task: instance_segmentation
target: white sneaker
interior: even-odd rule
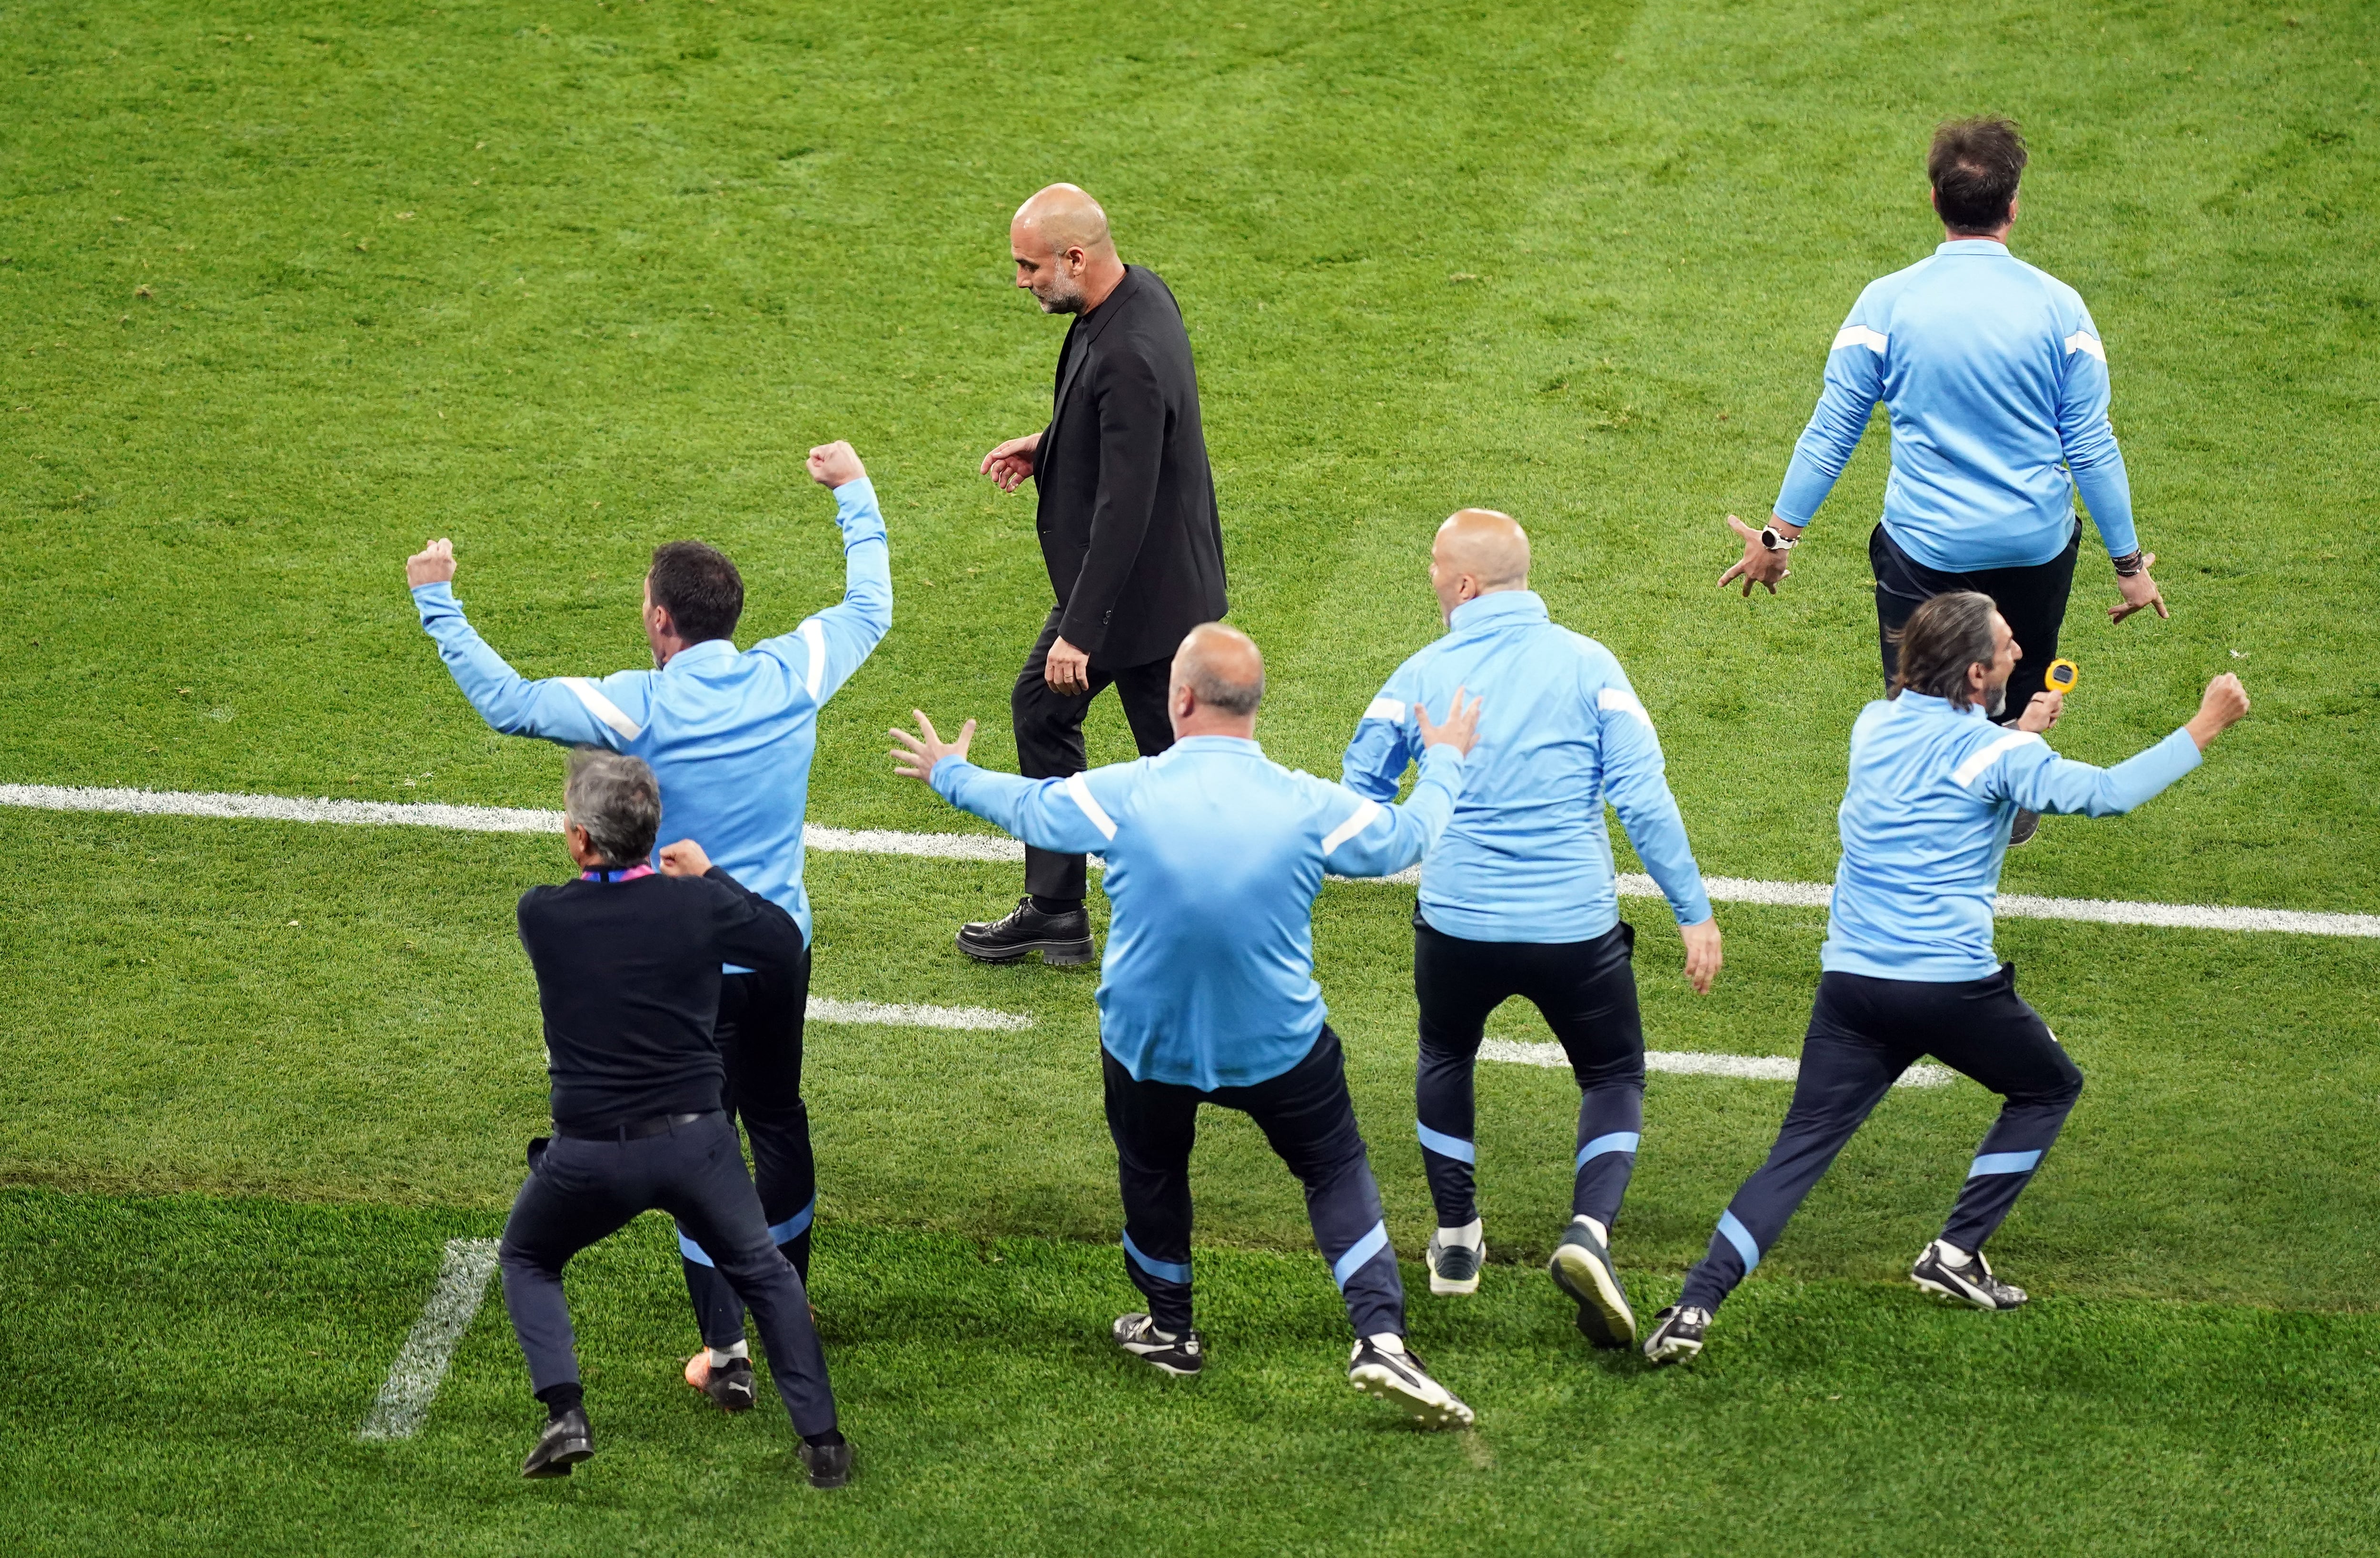
[[[1472,1427],[1475,1413],[1428,1374],[1421,1360],[1396,1337],[1360,1340],[1351,1356],[1349,1381],[1360,1392],[1392,1404],[1429,1428]]]
[[[1430,1274],[1430,1292],[1439,1296],[1470,1295],[1478,1290],[1486,1252],[1484,1238],[1475,1248],[1442,1242],[1439,1233],[1434,1231],[1425,1249],[1425,1261]]]

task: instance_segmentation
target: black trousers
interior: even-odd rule
[[[1705,1259],[1689,1272],[1680,1303],[1713,1309],[1770,1248],[1801,1202],[1904,1069],[1927,1053],[2003,1096],[2005,1104],[1981,1144],[1940,1236],[1960,1249],[1978,1251],[2002,1223],[2058,1135],[2082,1090],[2083,1077],[2037,1013],[2015,992],[2013,965],[2003,965],[1995,976],[1970,982],[1940,983],[1886,980],[1832,971],[1822,974],[1791,1106],[1767,1160],[1741,1187],[1721,1218]]]
[[[1973,590],[1988,596],[2010,626],[2022,652],[2009,682],[2003,713],[1994,716],[2009,723],[2022,715],[2033,696],[2045,690],[2047,666],[2058,657],[2058,640],[2079,554],[2080,525],[2062,553],[2051,561],[2032,566],[1955,573],[1934,570],[1909,557],[1878,524],[1871,534],[1871,566],[1877,583],[1876,596],[1882,669],[1888,689],[1897,668],[1897,653],[1888,635],[1902,627],[1924,601],[1954,590]]]
[[[804,1283],[771,1238],[732,1126],[722,1113],[711,1112],[660,1135],[627,1140],[541,1139],[530,1147],[530,1174],[516,1198],[498,1250],[506,1304],[537,1392],[578,1379],[574,1335],[561,1279],[566,1261],[648,1210],[667,1211],[711,1253],[719,1274],[754,1314],[780,1394],[798,1434],[816,1434],[836,1427],[836,1414],[820,1340],[808,1312]]]
[[[1188,1172],[1198,1106],[1205,1102],[1247,1114],[1305,1188],[1310,1223],[1359,1337],[1404,1331],[1402,1286],[1344,1076],[1342,1053],[1336,1034],[1326,1025],[1308,1054],[1287,1072],[1253,1085],[1208,1089],[1136,1079],[1102,1049],[1107,1118],[1116,1145],[1125,1219],[1122,1240],[1127,1276],[1148,1299],[1150,1315],[1160,1328],[1177,1334],[1192,1326],[1191,1237],[1193,1215]]]
[[[1633,928],[1623,920],[1603,936],[1571,943],[1485,943],[1445,935],[1415,916],[1415,983],[1420,1016],[1415,1112],[1423,1161],[1440,1227],[1461,1227],[1476,1218],[1474,1073],[1488,1016],[1509,998],[1521,997],[1536,1005],[1567,1053],[1582,1093],[1577,1126],[1572,1211],[1611,1226],[1632,1174],[1641,1134],[1645,1081],[1644,1041],[1633,966]]]
[[[1092,700],[1107,687],[1115,687],[1140,756],[1153,756],[1169,749],[1173,741],[1168,707],[1171,657],[1135,666],[1109,667],[1093,659],[1088,668],[1089,692],[1075,698],[1054,692],[1043,678],[1047,656],[1059,635],[1062,611],[1053,608],[1022,668],[1012,693],[1012,717],[1020,773],[1026,778],[1065,777],[1084,771],[1087,764],[1082,728]],[[1038,896],[1079,901],[1087,895],[1087,869],[1084,856],[1053,853],[1026,846],[1026,890]]]
[[[795,970],[785,976],[753,972],[724,977],[715,1033],[726,1067],[722,1101],[730,1122],[740,1116],[749,1143],[760,1203],[770,1233],[804,1281],[808,1282],[816,1202],[815,1164],[801,1084],[805,1016],[811,968],[808,948]],[[744,1305],[698,1237],[681,1226],[679,1239],[687,1287],[705,1345],[723,1349],[744,1339]]]

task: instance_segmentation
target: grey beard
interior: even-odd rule
[[[1996,724],[2001,720],[2006,711],[2007,698],[2007,685],[2004,683],[1993,689],[1987,708],[1987,718]]]

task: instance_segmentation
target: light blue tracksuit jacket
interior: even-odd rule
[[[1797,525],[1808,525],[1849,461],[1880,400],[1891,417],[1891,461],[1881,523],[1904,553],[1927,567],[1953,573],[2034,566],[2055,560],[2072,538],[2078,490],[2112,558],[2137,548],[2127,472],[2108,420],[2109,373],[2098,330],[2076,291],[1987,239],[1957,239],[1916,264],[1865,287],[1831,344],[1821,398],[1794,451],[1774,512]]]
[[[1990,978],[1999,968],[1993,947],[1993,910],[2012,821],[2017,809],[2103,816],[2130,811],[2200,764],[2201,753],[2186,729],[2178,729],[2155,746],[2108,770],[2058,757],[2040,736],[1993,724],[1976,706],[1959,708],[1941,699],[1905,690],[1895,699],[1866,704],[1852,733],[1848,786],[1838,814],[1841,851],[1821,962],[1825,970],[1920,982],[1962,982]]]
[[[1613,655],[1600,643],[1551,623],[1541,597],[1525,590],[1491,592],[1456,607],[1447,634],[1400,665],[1367,708],[1343,757],[1346,787],[1377,800],[1390,799],[1421,743],[1412,705],[1419,700],[1436,720],[1446,717],[1458,687],[1484,699],[1479,738],[1466,764],[1466,782],[1444,836],[1423,864],[1418,903],[1424,921],[1443,934],[1480,942],[1560,943],[1600,937],[1619,922],[1614,862],[1603,810],[1608,799],[1681,924],[1697,924],[1712,914],[1676,804],[1666,785],[1663,757],[1653,724]]]
[[[664,669],[625,670],[601,678],[525,679],[479,637],[446,583],[413,590],[421,620],[461,690],[494,730],[572,745],[598,745],[638,757],[653,768],[662,794],[661,844],[690,837],[742,884],[788,910],[809,941],[813,919],[803,879],[803,827],[820,710],[890,631],[892,605],[887,538],[872,484],[864,478],[833,489],[846,558],[845,597],[784,634],[739,652],[727,639],[697,643],[673,655]]]
[[[1418,860],[1445,828],[1465,765],[1451,747],[1431,748],[1412,797],[1402,806],[1384,806],[1329,782],[1272,763],[1253,739],[1197,735],[1179,741],[1162,755],[1064,777],[1032,780],[989,772],[953,756],[936,763],[929,782],[947,801],[1044,850],[1102,855],[1111,922],[1097,995],[1103,1047],[1135,1078],[1208,1089],[1261,1083],[1295,1066],[1318,1041],[1328,1014],[1313,975],[1312,906],[1326,875],[1386,876]]]

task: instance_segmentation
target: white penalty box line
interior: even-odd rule
[[[0,785],[0,805],[55,810],[375,826],[418,826],[459,832],[559,833],[562,814],[552,810],[116,788]],[[1999,917],[2232,932],[2270,932],[2334,937],[2380,937],[2380,915],[2006,895],[1997,900]],[[838,829],[811,824],[804,832],[808,849],[988,862],[1021,862],[1025,846],[1008,838],[975,834]],[[1705,890],[1714,902],[1822,909],[1831,901],[1829,884],[1706,876]],[[1625,896],[1658,897],[1660,890],[1645,874],[1621,873],[1617,891]],[[1415,870],[1376,880],[1410,884],[1419,880]]]

